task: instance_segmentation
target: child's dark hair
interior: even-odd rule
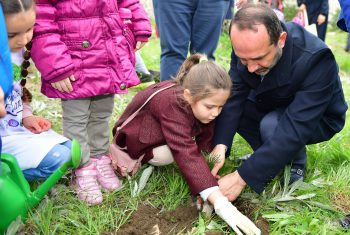
[[[35,5],[35,0],[0,0],[0,3],[2,7],[4,15],[9,14],[14,14],[29,10],[30,9]]]
[[[208,61],[207,56],[197,53],[192,55],[184,61],[175,79],[176,84],[180,85],[185,89],[190,90],[191,94],[195,101],[211,96],[215,93],[215,90],[222,89],[231,91],[232,83],[230,78],[228,74],[223,67],[219,65],[212,61]]]

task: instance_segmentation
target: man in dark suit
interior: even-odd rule
[[[233,82],[232,96],[225,105],[216,123],[214,142],[216,146],[212,153],[220,156],[223,161],[215,165],[212,171],[214,175],[222,167],[225,153],[229,155],[234,133],[238,133],[254,148],[254,153],[234,172],[223,177],[219,181],[220,190],[231,200],[235,200],[247,183],[256,193],[261,193],[269,182],[288,164],[292,164],[291,175],[292,181],[303,179],[306,162],[305,145],[317,143],[328,140],[344,126],[347,107],[338,73],[338,67],[331,51],[321,40],[309,33],[302,27],[294,23],[281,23],[275,14],[269,7],[264,5],[246,4],[236,14],[233,19],[230,33],[233,49],[231,57],[230,75]]]

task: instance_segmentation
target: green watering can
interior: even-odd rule
[[[65,173],[70,167],[76,168],[80,165],[81,153],[79,141],[73,140],[72,143],[72,157],[71,161],[65,163],[48,178],[33,192],[30,191],[30,187],[18,165],[17,160],[9,154],[2,154],[1,157],[0,182],[0,234],[3,234],[12,221],[16,220],[19,215],[24,223],[27,218],[28,211],[36,206]]]

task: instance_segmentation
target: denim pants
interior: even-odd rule
[[[161,72],[160,77],[161,81],[169,80],[176,75],[180,67],[188,55],[188,51],[192,54],[196,52],[206,54],[210,59],[214,60],[214,52],[217,46],[221,31],[221,26],[226,15],[229,4],[229,0],[159,0],[153,0],[154,10],[157,27],[160,36],[161,50]]]
[[[71,141],[69,140],[65,142],[64,143],[55,145],[47,154],[40,163],[37,168],[33,168],[22,171],[26,179],[30,182],[35,180],[39,180],[44,179],[48,177],[54,172],[63,164],[71,159]]]

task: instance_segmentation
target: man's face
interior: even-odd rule
[[[241,63],[246,66],[249,72],[254,73],[258,75],[266,75],[276,64],[282,55],[282,49],[284,46],[287,34],[283,31],[281,34],[277,45],[272,44],[266,28],[264,25],[261,24],[256,26],[258,30],[257,32],[249,29],[239,30],[236,25],[233,25],[231,31],[231,40],[234,51],[238,58],[240,58]]]

